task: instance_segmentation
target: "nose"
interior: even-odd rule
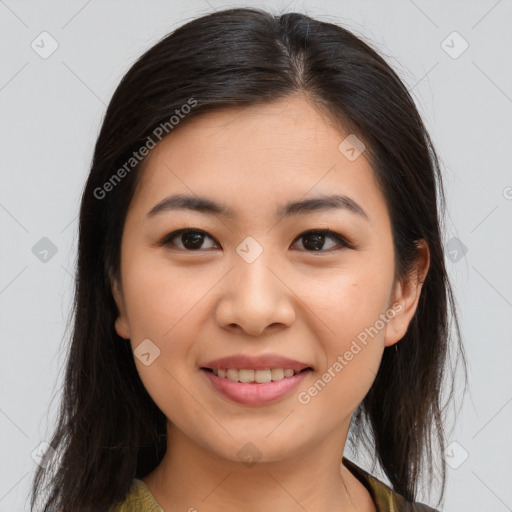
[[[272,264],[271,258],[264,252],[254,261],[250,263],[239,257],[234,258],[234,267],[223,280],[220,297],[216,310],[216,321],[221,328],[233,331],[242,331],[251,336],[259,336],[266,330],[274,330],[291,326],[295,318],[294,297],[291,284],[286,282],[286,276],[277,266]]]

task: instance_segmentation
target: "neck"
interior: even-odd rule
[[[373,510],[371,498],[360,482],[342,464],[342,455],[349,426],[342,432],[334,431],[319,444],[310,446],[286,459],[268,460],[252,445],[246,445],[242,453],[253,457],[256,461],[251,463],[249,458],[241,462],[237,456],[230,460],[196,444],[173,425],[168,422],[167,435],[167,451],[160,465],[149,475],[143,479],[155,498],[166,512],[181,510],[207,512],[221,509],[225,512],[245,511],[250,512],[273,509],[288,512],[338,511]]]

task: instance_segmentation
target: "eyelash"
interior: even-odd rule
[[[316,251],[303,249],[306,252],[315,254],[320,253],[329,253],[335,251],[341,250],[345,248],[354,249],[354,246],[347,241],[344,237],[337,233],[330,230],[323,229],[307,230],[301,234],[293,241],[294,245],[296,241],[305,236],[311,234],[323,235],[336,241],[341,246],[338,248],[333,248],[326,250],[320,250]],[[198,229],[184,228],[167,234],[158,244],[160,246],[172,245],[171,240],[187,232],[202,234],[214,241],[216,244],[220,245],[213,237],[204,231]],[[192,250],[188,249],[176,248],[176,250],[188,252],[198,252],[203,249]]]

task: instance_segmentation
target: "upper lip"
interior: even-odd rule
[[[251,356],[243,354],[238,354],[221,358],[208,362],[200,367],[215,370],[232,368],[237,369],[252,369],[256,370],[271,369],[275,368],[292,369],[296,371],[300,371],[307,368],[311,368],[311,365],[280,355],[274,354],[267,354]]]

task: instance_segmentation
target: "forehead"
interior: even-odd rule
[[[228,204],[236,212],[252,214],[257,207],[260,211],[267,205],[275,210],[276,204],[309,196],[337,193],[349,196],[359,203],[369,205],[365,210],[377,214],[379,209],[385,208],[384,199],[376,183],[374,173],[364,153],[355,158],[347,158],[345,141],[355,136],[341,130],[304,99],[295,98],[262,105],[247,107],[225,108],[198,115],[179,125],[151,151],[146,159],[134,201],[137,205],[144,204],[146,212],[158,201],[175,192],[206,197]]]

